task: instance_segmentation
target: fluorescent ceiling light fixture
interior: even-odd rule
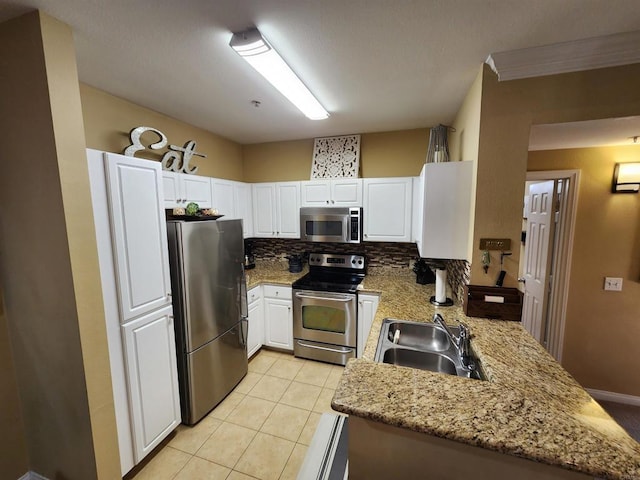
[[[292,103],[306,116],[314,121],[327,118],[329,114],[255,27],[246,31],[234,33],[229,44],[233,49]]]

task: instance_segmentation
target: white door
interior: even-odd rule
[[[264,326],[263,303],[261,296],[248,304],[248,323],[247,346],[247,354],[249,358],[260,349],[264,342]],[[249,292],[249,298],[251,298],[251,292]]]
[[[241,218],[243,221],[243,234],[244,238],[249,238],[254,236],[253,229],[253,214],[251,196],[251,184],[239,182],[234,182],[233,187],[235,212],[236,218]]]
[[[185,207],[180,196],[179,174],[174,172],[162,171],[163,184],[164,208]]]
[[[362,206],[362,179],[337,179],[331,181],[331,206],[348,206],[355,207]]]
[[[220,215],[224,215],[228,218],[240,218],[236,212],[233,191],[233,182],[214,178],[211,179],[212,203],[213,208],[217,209]]]
[[[278,210],[277,221],[277,229],[276,233],[278,237],[285,238],[300,238],[300,216],[299,212],[300,204],[300,182],[283,182],[277,184],[277,206]]]
[[[412,177],[399,177],[395,178],[364,179],[364,198],[363,202],[364,226],[364,241],[403,242],[411,242],[412,196]]]
[[[160,163],[114,154],[104,153],[107,177],[107,192],[111,217],[113,243],[116,267],[116,275],[119,297],[122,323],[171,303],[170,275],[168,257],[167,237]]]
[[[176,365],[176,349],[171,305],[123,325],[122,329],[126,356],[126,364],[134,442],[134,455],[137,464],[173,430],[180,424],[181,417]]]
[[[358,294],[358,326],[357,349],[357,357],[361,358],[371,329],[372,323],[376,313],[379,302],[379,296],[375,295]]]
[[[301,206],[308,207],[323,207],[330,206],[330,181],[307,181],[301,182]]]
[[[523,325],[539,342],[543,342],[545,333],[544,328],[549,288],[549,274],[552,257],[551,253],[555,227],[555,208],[556,202],[554,181],[546,181],[530,185],[527,213],[527,221],[524,272],[525,286],[522,319]]]
[[[254,236],[259,237],[268,238],[276,236],[275,219],[276,214],[275,187],[275,183],[261,183],[252,185],[254,229]]]
[[[265,326],[265,345],[286,350],[293,350],[293,333],[292,300],[264,298],[264,304]]]
[[[209,177],[198,176],[185,174],[180,174],[181,184],[182,182],[183,195],[185,199],[185,207],[189,202],[194,202],[198,204],[200,208],[211,208],[212,204],[211,185]]]

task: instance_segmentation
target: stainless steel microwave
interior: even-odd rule
[[[301,240],[319,242],[346,243],[360,243],[362,238],[362,208],[356,207],[302,207],[300,210],[300,224]]]

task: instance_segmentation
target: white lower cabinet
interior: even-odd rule
[[[173,311],[171,305],[122,325],[124,344],[127,360],[126,365],[127,381],[130,395],[133,429],[135,461],[139,462],[175,428],[180,424],[181,417],[177,379],[175,339],[173,321]]]
[[[247,294],[248,300],[248,323],[247,346],[247,354],[249,358],[255,354],[262,346],[264,342],[264,324],[263,301],[261,286],[253,287]]]
[[[358,294],[358,325],[357,348],[357,358],[361,358],[370,332],[372,323],[376,313],[379,302],[379,295]]]
[[[263,290],[264,300],[265,338],[265,345],[271,347],[292,351],[293,349],[293,327],[292,300],[292,291],[291,287],[265,285]]]

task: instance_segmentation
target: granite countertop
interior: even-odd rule
[[[332,402],[334,410],[375,421],[557,466],[595,476],[616,479],[640,479],[640,445],[626,433],[519,323],[466,317],[460,306],[436,307],[428,302],[435,288],[416,284],[415,277],[393,277],[368,275],[362,285],[362,292],[382,294],[362,359],[349,361]],[[437,311],[452,325],[457,318],[468,324],[472,333],[472,346],[489,381],[482,381],[373,362],[382,320],[387,317],[425,322],[430,320]]]
[[[256,268],[245,271],[246,281],[248,290],[262,283],[291,286],[291,284],[308,272],[308,267],[303,268],[302,272],[296,273],[290,273],[288,270],[288,261],[256,261]]]
[[[332,407],[337,411],[399,427],[557,466],[595,476],[614,479],[640,479],[640,447],[560,365],[517,323],[466,317],[460,306],[434,307],[428,300],[434,293],[432,285],[417,285],[413,275],[388,276],[368,274],[359,291],[381,295],[380,302],[362,358],[349,361],[332,402]],[[390,317],[404,320],[429,321],[437,311],[451,324],[457,318],[468,324],[473,335],[472,347],[479,359],[488,382],[373,362],[383,318]],[[246,271],[248,288],[263,283],[290,285],[307,272],[289,274],[286,262],[258,262],[256,269]]]

